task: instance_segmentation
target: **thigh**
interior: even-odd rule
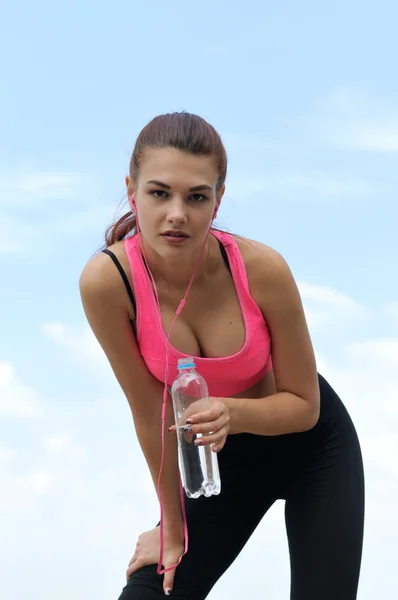
[[[235,560],[266,512],[276,499],[270,475],[264,490],[260,490],[253,485],[253,476],[250,472],[250,465],[253,465],[253,455],[245,442],[236,439],[231,440],[224,456],[219,455],[222,490],[220,495],[207,498],[189,499],[185,497],[189,537],[189,546],[188,551],[177,568],[172,595],[182,600],[204,600],[217,581]],[[119,600],[159,600],[164,597],[163,586],[163,575],[157,575],[157,565],[150,565],[135,572],[124,588]],[[263,473],[267,472],[263,464]]]
[[[364,516],[364,484],[363,467],[360,447],[354,427],[342,404],[336,403],[340,408],[335,412],[333,428],[329,423],[322,442],[314,447],[309,459],[293,480],[286,498],[285,512],[291,564],[292,579],[291,584],[291,600],[305,600],[322,598],[322,600],[356,600],[362,551]],[[333,395],[334,391],[323,383],[322,393]],[[323,397],[324,403],[329,400]]]

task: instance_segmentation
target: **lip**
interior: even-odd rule
[[[182,244],[188,240],[189,236],[188,235],[174,236],[170,234],[173,232],[166,232],[162,234],[161,233],[161,237],[169,243],[175,245]]]
[[[171,236],[177,234],[179,234],[180,237],[188,238],[190,236],[184,232],[180,230],[167,230],[160,235],[165,236]]]

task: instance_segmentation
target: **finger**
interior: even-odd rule
[[[192,429],[186,429],[186,431],[195,434],[212,434],[217,432],[227,425],[228,420],[225,415],[221,415],[220,417],[210,422],[200,423],[196,425],[186,426],[186,428],[190,427]]]
[[[131,564],[132,565],[135,562],[137,558],[136,559],[136,555],[135,553],[129,562],[128,566],[129,568]]]
[[[225,442],[228,432],[226,428],[223,428],[217,432],[210,435],[203,436],[195,440],[195,446],[203,446],[215,443],[220,449],[224,446]]]
[[[128,581],[135,571],[137,571],[141,566],[140,562],[137,560],[136,560],[132,563],[131,563],[126,571],[126,581]]]
[[[222,405],[217,406],[213,405],[211,409],[193,415],[186,420],[186,423],[189,425],[201,423],[207,423],[205,422],[213,421],[219,418],[223,411]]]
[[[175,433],[176,431],[176,427],[177,426],[173,425],[168,428],[168,432],[172,432]]]
[[[174,583],[175,573],[176,569],[172,569],[174,570],[169,571],[164,574],[163,588],[165,593],[165,595],[170,595],[172,591]]]

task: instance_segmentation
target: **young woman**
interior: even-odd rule
[[[212,126],[198,116],[178,112],[157,117],[144,128],[137,140],[126,181],[130,210],[106,232],[106,249],[87,262],[80,279],[82,301],[89,324],[103,349],[131,408],[138,439],[157,489],[162,453],[161,421],[163,389],[175,379],[177,358],[192,356],[209,386],[211,410],[193,416],[192,433],[203,434],[203,444],[211,444],[218,455],[223,490],[218,496],[183,499],[189,535],[189,547],[178,566],[160,575],[157,568],[160,550],[159,526],[141,535],[127,570],[127,581],[119,600],[156,600],[171,593],[182,600],[203,600],[239,553],[269,508],[278,499],[284,499],[291,566],[291,600],[352,600],[356,599],[362,548],[364,511],[364,484],[361,452],[355,429],[345,407],[328,383],[317,372],[314,354],[298,290],[286,262],[275,250],[261,243],[222,232],[212,226],[225,190],[227,159],[221,139]],[[184,514],[180,495],[176,437],[171,401],[169,397],[164,421],[167,428],[163,469],[159,491],[163,502],[164,548],[163,569],[175,566],[184,552]],[[167,342],[167,335],[196,267],[196,274],[182,310]],[[166,344],[168,348],[169,376],[165,383]]]

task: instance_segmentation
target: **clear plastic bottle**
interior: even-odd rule
[[[194,358],[178,359],[178,367],[179,373],[171,388],[178,442],[179,465],[183,486],[188,497],[197,498],[202,495],[207,497],[219,494],[221,490],[221,485],[217,454],[211,450],[211,445],[201,446],[195,446],[194,441],[203,435],[186,432],[186,420],[191,415],[208,410],[211,406],[209,399],[207,383],[201,375],[197,373]]]

